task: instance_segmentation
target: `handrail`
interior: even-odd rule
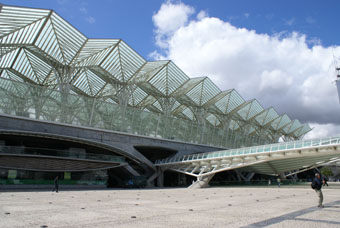
[[[167,159],[156,160],[155,165],[167,164],[171,163],[187,161],[198,160],[213,158],[220,158],[234,156],[249,154],[250,155],[277,152],[314,147],[330,145],[340,145],[340,136],[336,136],[334,137],[328,137],[316,139],[311,139],[294,141],[271,144],[258,146],[248,147],[226,150],[218,151],[187,155],[177,157],[173,157],[170,161]],[[192,158],[196,155],[198,155],[196,159]]]

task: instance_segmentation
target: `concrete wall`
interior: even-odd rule
[[[9,131],[21,132],[25,134],[28,133],[48,135],[50,137],[54,137],[58,138],[67,137],[78,139],[83,141],[94,142],[111,147],[112,150],[145,165],[154,170],[155,170],[154,164],[136,150],[133,146],[150,146],[167,148],[178,151],[178,155],[190,154],[193,153],[214,151],[223,149],[216,147],[179,142],[171,140],[167,140],[142,136],[133,135],[124,133],[110,131],[101,129],[97,129],[77,126],[46,121],[35,120],[29,118],[5,115],[0,115],[0,130],[5,134]]]

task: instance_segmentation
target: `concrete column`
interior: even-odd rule
[[[195,182],[191,185],[187,188],[191,189],[194,189],[205,188],[209,187],[209,183],[214,176],[216,174],[210,174],[210,175],[199,177],[198,177],[196,182]]]
[[[147,180],[147,187],[154,187],[154,181],[157,177],[157,172],[154,172],[153,175],[150,176]]]
[[[157,171],[157,176],[158,174],[157,181],[157,186],[160,187],[164,187],[164,171],[160,168],[158,168]]]
[[[255,174],[256,173],[250,172],[245,176],[240,172],[241,171],[236,170],[235,171],[237,175],[238,180],[240,181],[244,180],[245,181],[250,181]]]

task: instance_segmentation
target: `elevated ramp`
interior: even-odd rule
[[[196,177],[200,180],[206,176],[210,176],[216,173],[234,169],[240,169],[247,171],[270,175],[277,175],[301,169],[307,169],[338,161],[340,160],[340,136],[335,137],[330,137],[311,140],[294,141],[274,144],[218,151],[214,152],[193,154],[184,156],[170,158],[156,161],[155,165],[162,168],[164,170],[168,169]]]

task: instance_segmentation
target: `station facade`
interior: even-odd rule
[[[189,77],[172,60],[160,61],[147,61],[121,39],[90,39],[83,34],[52,10],[0,5],[0,115],[5,119],[11,118],[15,121],[23,121],[21,126],[1,124],[0,145],[0,156],[1,176],[7,178],[20,175],[38,179],[52,176],[57,172],[63,172],[68,179],[87,179],[86,174],[93,179],[104,179],[111,174],[116,180],[144,176],[150,184],[157,176],[157,169],[154,164],[155,160],[195,153],[262,145],[275,143],[282,139],[286,141],[298,140],[311,130],[310,126],[277,111],[272,107],[264,108],[257,99],[245,100],[234,88],[222,92],[209,77]],[[75,160],[63,168],[62,162],[52,162],[56,157],[66,159],[78,159],[79,170],[74,170]],[[94,164],[100,162],[111,161],[107,166]],[[118,144],[125,140],[130,147]],[[104,136],[112,137],[106,141],[102,141]],[[38,161],[35,157],[40,157],[46,159]],[[46,165],[47,157],[52,161]],[[93,163],[82,164],[85,160]]]

